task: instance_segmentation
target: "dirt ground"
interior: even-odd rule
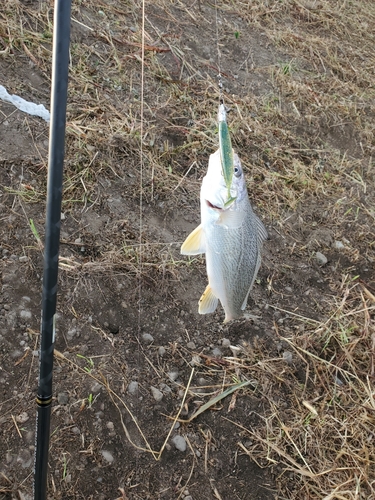
[[[144,80],[142,89],[142,6],[138,1],[73,1],[70,70],[61,239],[48,489],[49,499],[178,499],[193,500],[375,499],[375,332],[374,325],[375,295],[374,247],[375,6],[372,0],[323,1],[157,0],[145,3]],[[48,123],[0,100],[0,499],[32,499],[32,489],[48,147]],[[178,253],[183,240],[200,223],[199,190],[210,156],[217,148],[218,73],[220,69],[233,144],[243,163],[252,205],[270,233],[264,247],[262,265],[243,318],[224,325],[222,308],[207,316],[199,316],[197,302],[207,283],[204,257],[185,258]],[[49,108],[53,1],[6,0],[0,14],[0,83],[11,93]],[[228,388],[246,380],[249,384],[214,402],[195,418],[197,409]]]

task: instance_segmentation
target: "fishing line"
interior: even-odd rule
[[[224,104],[223,85],[222,81],[221,68],[221,55],[219,43],[219,32],[218,13],[217,0],[215,0],[215,18],[216,34],[216,38],[217,60],[218,72],[217,79],[218,77],[219,99],[219,104]]]
[[[144,164],[143,136],[144,126],[144,75],[145,65],[144,61],[145,51],[145,0],[142,0],[141,42],[141,80],[140,103],[140,184],[139,207],[139,250],[138,273],[138,317],[137,340],[137,371],[138,379],[139,381],[140,369],[140,365],[141,349],[140,345],[141,327],[142,288],[143,262],[143,248],[142,244],[143,228],[143,186]],[[139,399],[139,388],[137,394],[137,402],[136,406],[137,420],[139,421],[140,400]],[[136,453],[136,471],[138,471],[139,463],[139,457]]]

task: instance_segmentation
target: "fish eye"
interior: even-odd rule
[[[234,169],[234,174],[238,179],[242,174],[242,168],[239,166],[235,166]]]

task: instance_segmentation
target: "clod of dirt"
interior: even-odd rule
[[[59,404],[62,405],[66,405],[68,403],[69,399],[68,393],[62,392],[58,394],[57,399]]]

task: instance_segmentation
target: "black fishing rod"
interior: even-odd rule
[[[55,317],[56,307],[60,230],[65,134],[69,57],[71,0],[55,0],[52,69],[51,98],[51,111],[48,171],[46,215],[42,309],[39,378],[37,402],[36,440],[34,482],[34,500],[45,500],[47,491],[47,478],[51,407],[52,403],[52,379],[55,331]]]

